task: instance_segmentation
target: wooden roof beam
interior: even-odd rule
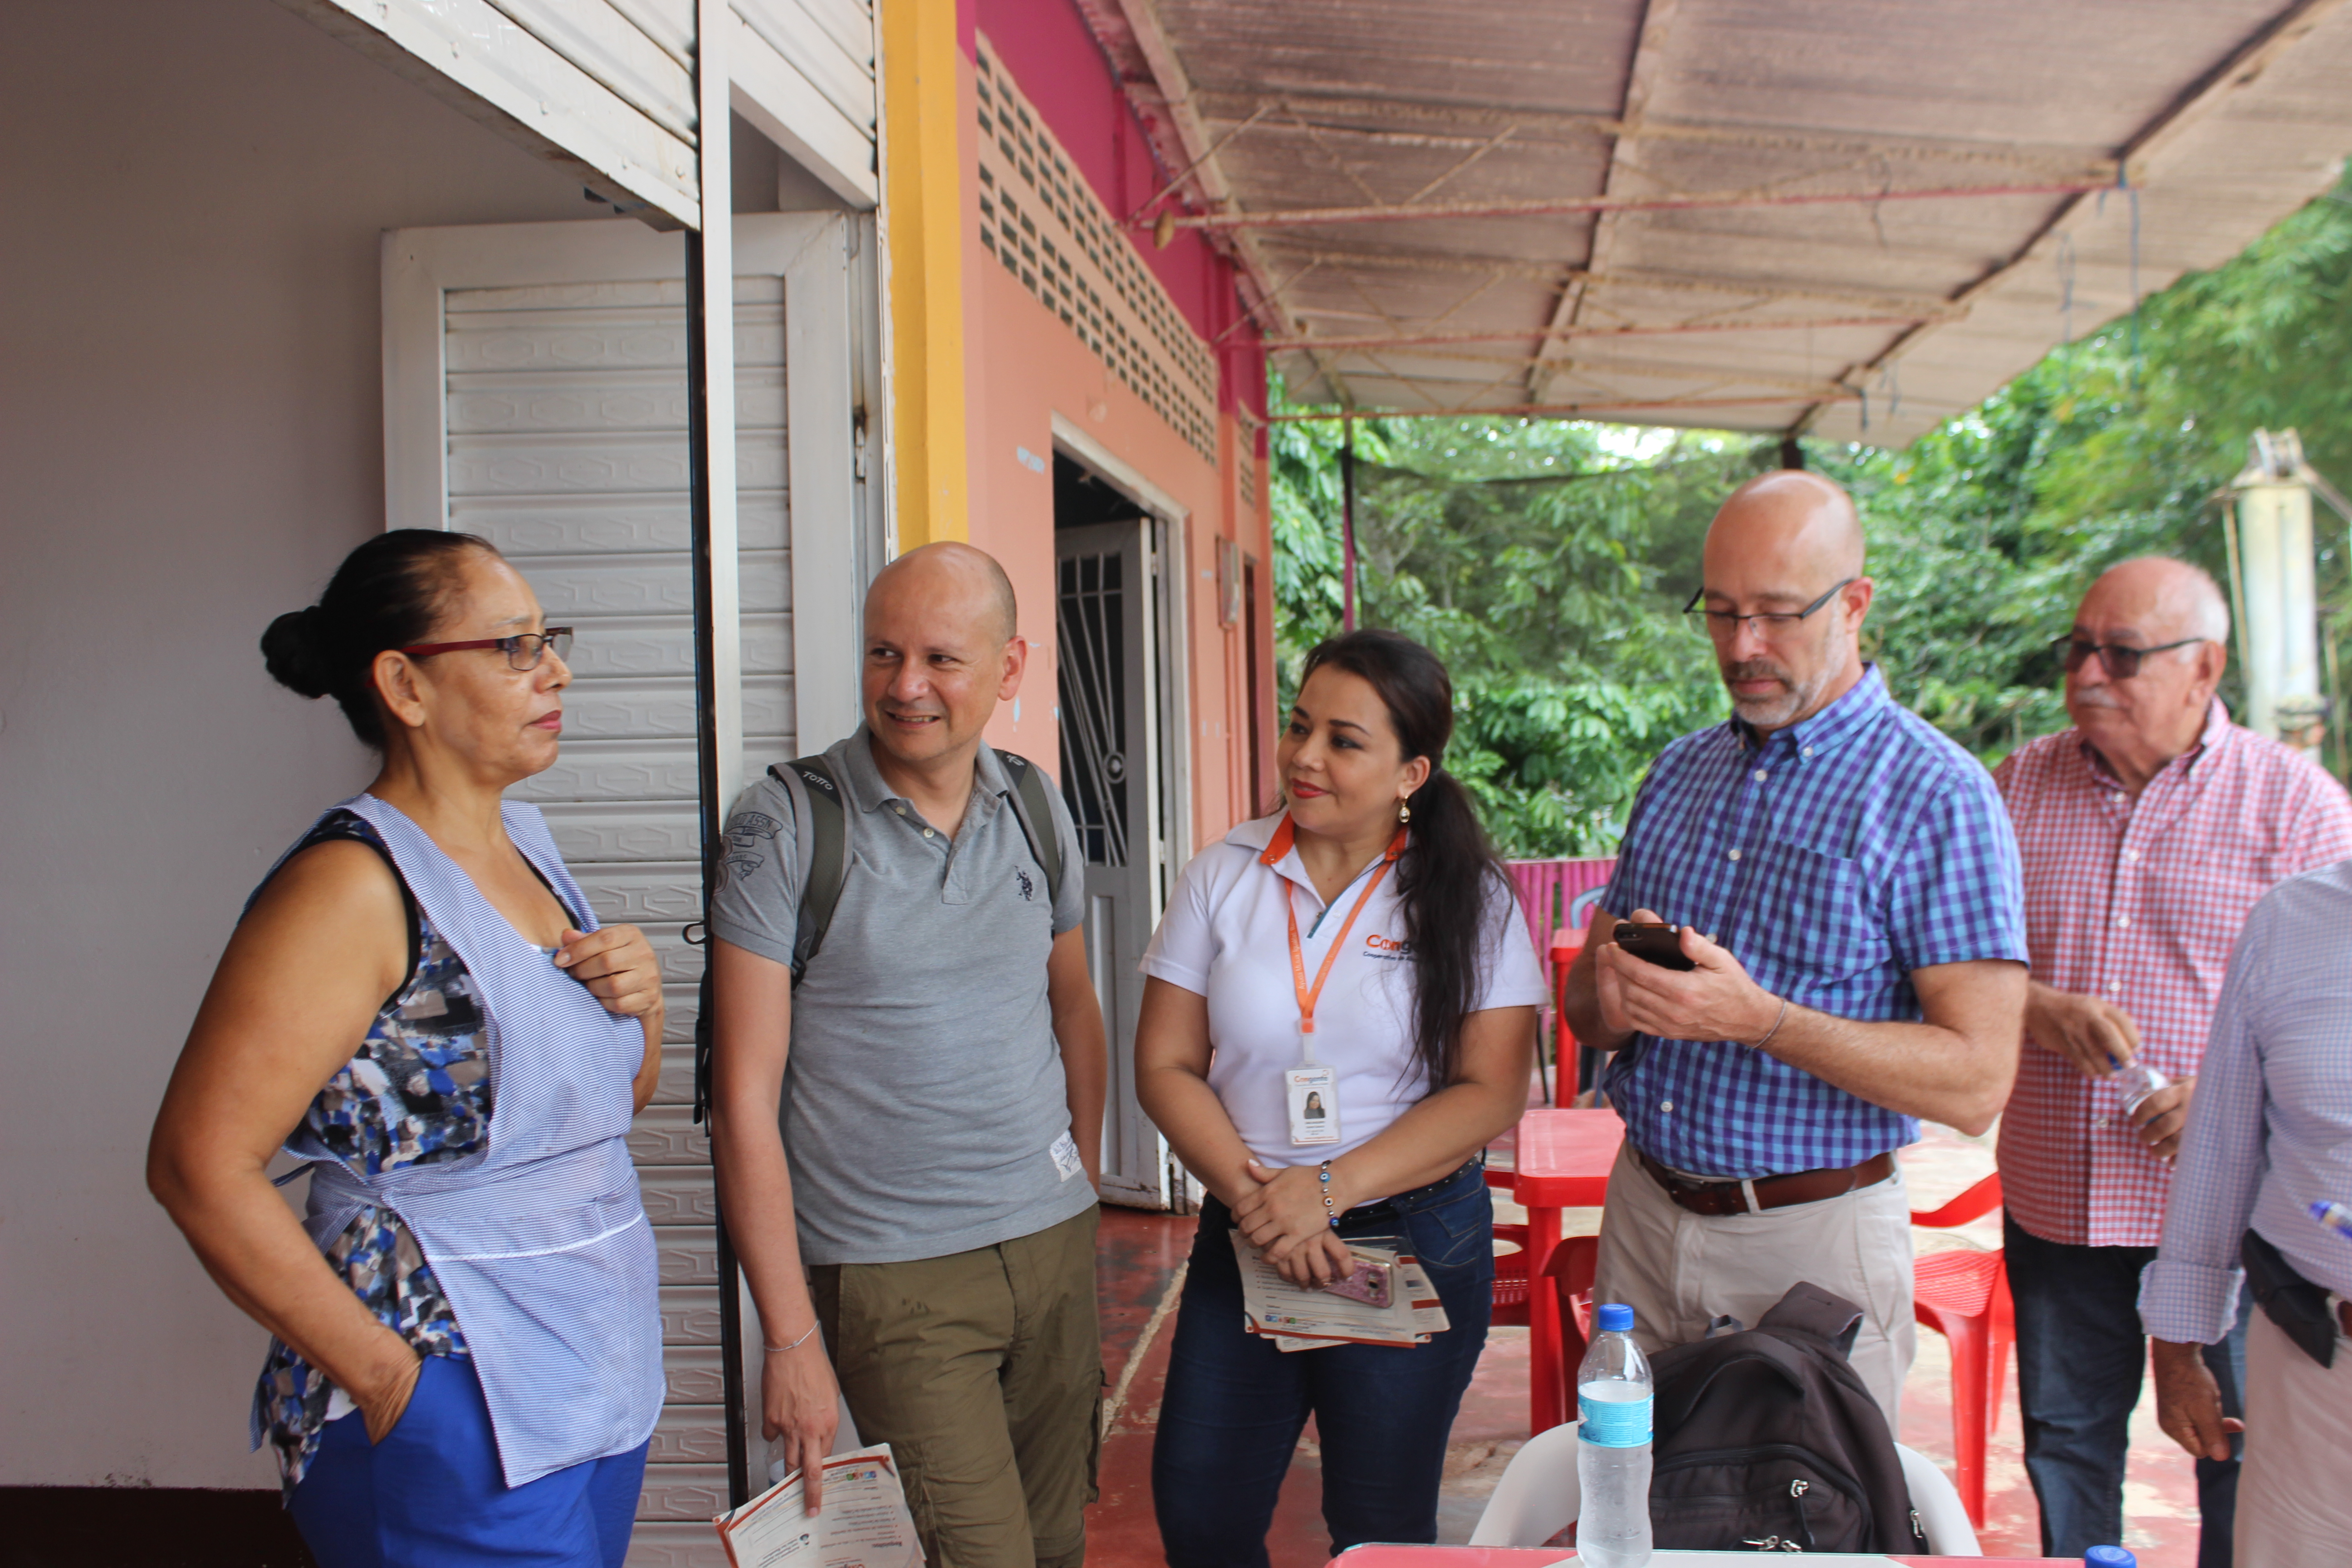
[[[1628,165],[1626,149],[1637,137],[1680,0],[1647,0],[1619,115],[1620,131],[1611,151],[1610,165],[1603,184],[1603,197],[1623,198],[1633,180],[1644,178]],[[1527,374],[1528,402],[1538,405],[1546,403],[1553,374],[1545,362],[1559,356],[1559,335],[1575,327],[1589,290],[1587,284],[1574,281],[1561,290]],[[1612,258],[1617,229],[1616,210],[1601,210],[1595,220],[1585,259],[1586,273],[1604,272]]]

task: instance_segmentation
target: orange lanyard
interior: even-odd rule
[[[1288,921],[1288,945],[1299,1016],[1302,1053],[1307,1061],[1313,1062],[1312,1037],[1315,1031],[1315,1011],[1322,989],[1358,916],[1376,891],[1382,879],[1405,849],[1407,830],[1400,826],[1379,866],[1375,868],[1326,954],[1311,988],[1307,985],[1299,931],[1290,883],[1285,879],[1286,910]]]

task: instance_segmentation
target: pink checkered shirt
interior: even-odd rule
[[[2061,990],[2105,996],[2134,1018],[2148,1060],[2174,1080],[2197,1072],[2234,941],[2252,906],[2276,883],[2302,871],[2352,858],[2352,801],[2330,776],[2298,752],[2231,723],[2218,700],[2198,744],[2160,771],[2134,802],[2076,729],[2035,741],[2013,753],[1994,772],[2019,839],[2032,978]],[[2008,1211],[2029,1232],[2049,1241],[2075,1245],[2153,1247],[2158,1243],[2172,1172],[2146,1151],[2125,1117],[2114,1085],[2084,1079],[2067,1058],[2028,1039],[1999,1134],[1999,1161]]]

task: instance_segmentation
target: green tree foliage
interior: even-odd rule
[[[2050,644],[2098,571],[2140,552],[2184,555],[2229,581],[2219,493],[2242,463],[2252,430],[2297,428],[2322,475],[2352,484],[2352,205],[2339,194],[2306,206],[2225,267],[2187,279],[2084,342],[2061,348],[1986,402],[1896,452],[1808,441],[1807,462],[1852,489],[1864,513],[1879,593],[1865,636],[1895,693],[1988,763],[2065,722]],[[1622,430],[1520,420],[1358,420],[1360,624],[1396,627],[1436,648],[1456,677],[1458,731],[1449,763],[1480,798],[1498,845],[1517,857],[1605,853],[1612,849],[1643,769],[1667,740],[1722,718],[1726,706],[1706,641],[1678,613],[1698,581],[1698,550],[1711,511],[1738,481],[1778,462],[1777,444],[1722,433]],[[1272,468],[1278,645],[1286,682],[1303,653],[1341,621],[1339,426],[1334,421],[1276,425]],[[2344,527],[2323,510],[2320,587],[2335,646],[2352,637]]]

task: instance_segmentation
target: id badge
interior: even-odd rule
[[[1286,1068],[1285,1079],[1292,1145],[1308,1146],[1339,1142],[1341,1138],[1336,1089],[1336,1070],[1326,1064]]]

